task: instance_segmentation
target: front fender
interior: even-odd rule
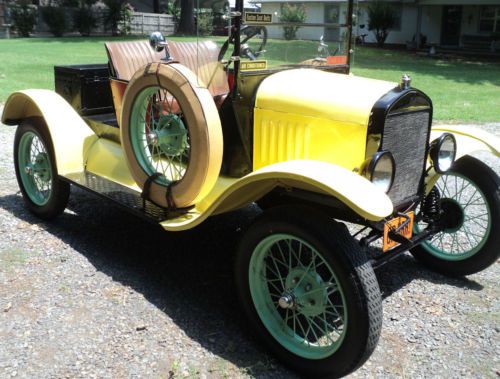
[[[457,154],[456,159],[477,151],[488,151],[499,157],[500,155],[500,139],[493,135],[485,131],[469,126],[463,126],[441,125],[439,126],[432,127],[431,132],[431,141],[432,141],[440,136],[444,133],[449,133],[453,134],[457,142]]]
[[[59,95],[53,91],[38,89],[31,89],[13,93],[9,97],[5,105],[1,118],[3,123],[9,125],[18,125],[25,119],[31,117],[42,117],[47,125],[52,140],[57,168],[60,175],[83,171],[88,151],[90,147],[98,138],[73,108]]]
[[[464,156],[475,152],[484,151],[488,152],[500,158],[500,139],[492,134],[474,127],[468,126],[440,125],[432,127],[430,140],[433,141],[445,133],[450,133],[454,135],[457,143],[457,149],[456,160]],[[426,193],[429,193],[441,175],[437,173],[431,168],[426,179]],[[427,163],[430,167],[430,162]]]
[[[276,187],[296,188],[328,195],[337,198],[362,217],[372,221],[378,221],[393,213],[393,205],[388,196],[365,178],[346,169],[332,164],[318,161],[299,160],[276,163],[262,168],[240,179],[221,178],[211,193],[197,205],[195,211],[171,220],[164,221],[160,224],[167,230],[183,230],[196,226],[210,215],[222,213],[237,209],[258,199]],[[225,181],[234,180],[230,183]]]

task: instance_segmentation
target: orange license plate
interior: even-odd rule
[[[397,217],[387,222],[384,226],[383,247],[384,252],[400,244],[399,243],[390,239],[389,234],[389,230],[395,230],[401,226],[408,219],[404,217]],[[406,214],[409,218],[408,224],[403,227],[398,233],[409,240],[412,236],[413,225],[414,219],[414,212],[410,212]]]

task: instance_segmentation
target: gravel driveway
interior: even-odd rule
[[[42,222],[26,212],[19,194],[12,162],[13,128],[0,125],[0,377],[61,378],[227,378],[231,377],[290,378],[296,377],[278,362],[256,341],[247,329],[232,286],[232,254],[241,229],[260,211],[253,206],[231,214],[211,218],[193,231],[167,234],[160,228],[132,216],[109,203],[77,189],[73,189],[68,210],[53,223]],[[378,347],[370,360],[351,377],[357,378],[372,377],[500,377],[500,266],[498,262],[487,270],[464,279],[450,279],[425,269],[409,255],[404,255],[377,271],[384,299],[384,327]],[[489,125],[488,129],[498,134],[498,125]],[[498,161],[492,161],[500,171]]]

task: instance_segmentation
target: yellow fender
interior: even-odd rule
[[[177,231],[191,228],[199,224],[211,215],[227,212],[241,207],[253,201],[257,200],[276,187],[297,188],[324,194],[337,198],[358,214],[367,220],[378,221],[392,214],[393,206],[389,197],[365,178],[346,169],[332,164],[318,161],[300,160],[295,160],[273,164],[260,169],[240,179],[220,178],[214,189],[193,211],[174,219],[168,220],[160,223],[166,230]]]
[[[500,139],[492,134],[474,127],[468,126],[440,125],[432,127],[430,140],[431,142],[445,133],[453,134],[457,143],[457,150],[456,159],[475,152],[482,151],[487,151],[500,158]],[[426,191],[428,194],[441,175],[437,174],[432,168],[426,181]]]
[[[63,175],[83,171],[89,148],[98,138],[76,111],[59,95],[53,91],[40,89],[31,89],[13,93],[9,97],[5,105],[2,116],[2,123],[9,125],[18,125],[24,119],[30,117],[42,117],[47,125],[53,144],[58,174]]]
[[[432,141],[440,136],[444,133],[449,133],[453,134],[457,142],[457,154],[456,158],[458,158],[476,151],[488,151],[499,157],[500,155],[500,139],[493,135],[485,131],[469,126],[449,126],[445,125],[441,126],[432,127],[431,132],[431,141]]]

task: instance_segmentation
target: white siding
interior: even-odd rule
[[[324,23],[324,11],[325,3],[306,3],[307,16],[306,23]],[[297,35],[297,39],[313,40],[317,40],[320,36],[325,34],[323,27],[303,27],[298,30]],[[262,3],[261,13],[273,13],[273,22],[280,22],[279,18],[281,9],[279,3]],[[274,27],[270,26],[268,29],[268,34],[270,38],[274,38],[283,39],[283,27]],[[340,23],[345,22],[346,6],[345,4],[339,4]]]
[[[441,38],[441,28],[442,10],[442,6],[424,6],[422,12],[422,22],[421,33],[427,37],[427,44],[440,44]]]

